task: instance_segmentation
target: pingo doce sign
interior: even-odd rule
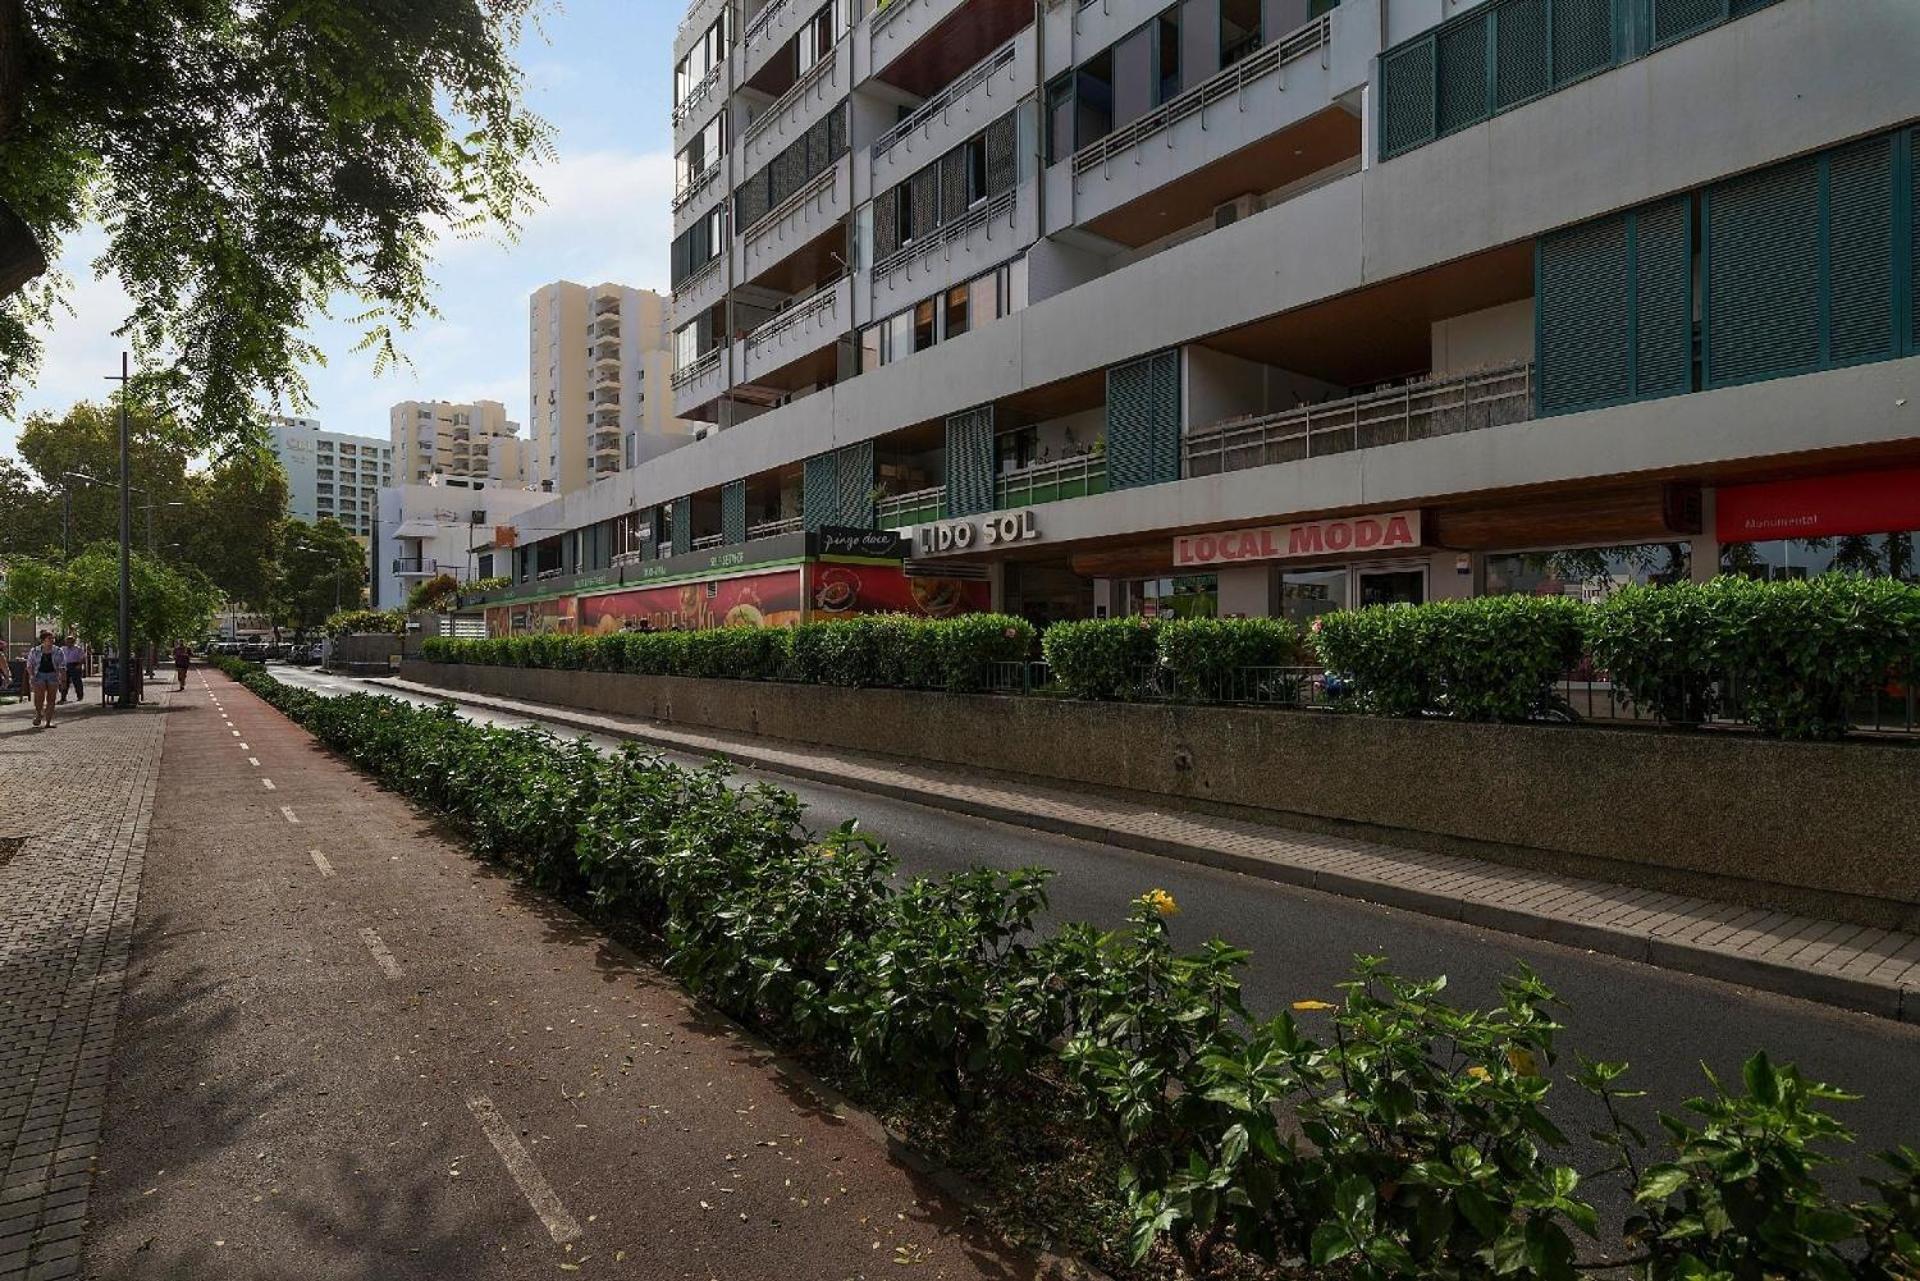
[[[1380,552],[1418,547],[1421,542],[1421,512],[1408,511],[1182,536],[1174,542],[1174,566],[1193,567],[1245,561],[1324,556],[1360,552]]]

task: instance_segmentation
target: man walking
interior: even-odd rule
[[[85,703],[84,681],[86,664],[84,650],[79,646],[75,635],[68,634],[62,643],[66,665],[65,678],[59,702],[66,703],[70,692],[75,703]]]
[[[184,691],[191,661],[191,651],[183,640],[176,640],[172,652],[177,678],[177,690]]]
[[[65,649],[56,644],[52,630],[42,630],[39,635],[39,644],[27,652],[27,675],[35,711],[33,724],[37,728],[49,728],[53,726],[56,697],[64,678],[66,664]]]

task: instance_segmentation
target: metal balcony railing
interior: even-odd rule
[[[803,517],[795,516],[751,525],[747,531],[747,538],[751,540],[774,537],[799,532],[803,526]]]
[[[1004,215],[1011,230],[1016,203],[1017,188],[1004,192],[902,248],[875,263],[872,269],[875,276],[889,275],[939,251],[962,239],[971,232],[992,222]]]
[[[1280,69],[1284,64],[1318,50],[1323,52],[1330,43],[1331,14],[1324,14],[1286,36],[1259,49],[1191,89],[1076,152],[1072,158],[1073,174],[1081,175],[1207,107],[1237,95],[1250,83]]]
[[[1058,461],[1041,463],[1001,474],[996,479],[996,508],[1005,510],[1104,493],[1107,489],[1107,468],[1104,454],[1089,454]]]
[[[724,533],[716,533],[692,538],[689,545],[691,550],[695,551],[712,549],[725,545],[725,538]]]
[[[885,529],[898,528],[943,519],[946,514],[946,485],[938,486],[882,497],[876,505],[876,526]]]
[[[777,99],[763,110],[743,131],[742,145],[747,146],[792,107],[804,98],[808,91],[830,76],[838,63],[841,45],[836,45],[826,56],[820,59]]]
[[[396,576],[433,575],[438,572],[438,563],[434,558],[404,557],[393,560],[393,572]]]
[[[977,86],[987,81],[996,72],[1013,62],[1016,56],[1015,41],[1010,41],[913,111],[911,115],[877,138],[872,147],[872,158],[877,161],[889,152],[894,145],[944,111]]]
[[[830,312],[836,304],[840,282],[847,278],[843,275],[821,286],[815,293],[796,303],[763,322],[748,333],[745,342],[749,351],[772,341],[784,333],[825,312]]]
[[[715,347],[684,368],[675,370],[671,376],[671,383],[677,389],[697,380],[718,367],[724,347]]]
[[[698,269],[673,290],[673,300],[677,304],[697,290],[705,287],[711,277],[718,273],[727,256],[724,251]]]
[[[1269,415],[1229,420],[1185,437],[1185,475],[1206,476],[1527,421],[1534,416],[1533,364],[1529,362],[1381,391]]]
[[[812,200],[823,195],[829,195],[835,191],[840,165],[837,161],[801,187],[785,200],[765,213],[742,231],[750,250],[762,239],[776,229],[780,221]]]
[[[774,21],[791,6],[791,0],[770,0],[747,26],[743,39],[744,45],[750,50],[765,34]]]
[[[870,33],[876,36],[903,11],[911,7],[913,0],[878,0],[878,5],[871,15],[870,22]]]
[[[692,176],[685,187],[674,195],[671,204],[673,212],[677,213],[707,190],[724,169],[725,155],[716,158],[698,173]]]
[[[701,81],[690,89],[685,99],[673,110],[673,125],[677,128],[703,104],[720,82],[727,61],[723,58],[713,67]]]

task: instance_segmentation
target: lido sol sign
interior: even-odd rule
[[[1317,557],[1363,552],[1374,553],[1415,548],[1421,544],[1421,512],[1408,511],[1182,536],[1174,541],[1174,563],[1176,567],[1198,567],[1245,561]]]
[[[1024,509],[1019,511],[985,516],[975,519],[949,520],[921,526],[915,532],[915,550],[918,555],[965,551],[1031,541],[1040,537],[1032,509]]]

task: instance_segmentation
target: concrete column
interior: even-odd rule
[[[1271,617],[1278,613],[1277,576],[1270,565],[1251,565],[1223,569],[1217,574],[1219,616]]]
[[[1691,580],[1697,583],[1706,582],[1719,573],[1720,544],[1717,539],[1716,526],[1717,491],[1710,487],[1702,487],[1702,532],[1690,539]]]

